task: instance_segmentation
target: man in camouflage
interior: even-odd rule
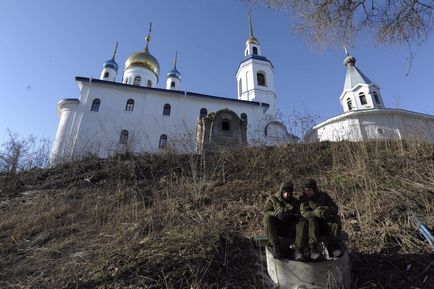
[[[310,255],[311,259],[316,260],[322,257],[318,251],[318,240],[320,229],[322,229],[327,232],[327,246],[331,248],[333,257],[338,257],[342,255],[342,250],[340,246],[341,230],[341,222],[338,213],[338,208],[334,201],[327,193],[319,191],[316,181],[313,179],[308,179],[303,186],[303,194],[300,199],[300,213],[308,221],[308,243],[310,250]]]
[[[283,258],[279,242],[279,236],[284,238],[296,235],[295,236],[295,248],[294,259],[298,261],[303,259],[303,253],[306,240],[306,231],[307,225],[306,220],[300,216],[300,203],[293,195],[293,183],[289,181],[281,184],[278,192],[267,199],[265,205],[264,224],[268,239],[272,246],[274,258],[278,259]]]

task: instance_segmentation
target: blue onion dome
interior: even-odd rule
[[[103,65],[103,68],[110,68],[116,70],[114,71],[118,71],[119,66],[118,65],[114,59],[112,57],[112,59],[105,61]]]
[[[175,66],[172,70],[167,73],[167,77],[170,78],[168,77],[173,77],[179,79],[179,80],[181,79],[181,75],[179,71],[178,71]]]

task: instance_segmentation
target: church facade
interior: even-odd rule
[[[146,39],[146,49],[131,54],[126,60],[121,82],[117,82],[119,67],[116,61],[117,43],[111,59],[104,63],[99,80],[88,77],[75,77],[81,95],[76,99],[61,99],[57,105],[57,112],[60,119],[51,154],[51,164],[82,157],[89,154],[101,157],[107,157],[117,152],[128,151],[134,153],[149,152],[153,153],[171,149],[181,152],[194,152],[197,148],[197,127],[202,118],[222,110],[229,110],[238,116],[246,128],[246,140],[242,143],[247,145],[264,144],[269,145],[287,143],[291,138],[284,125],[276,120],[276,95],[274,85],[274,69],[271,61],[262,55],[261,46],[252,31],[252,23],[249,16],[249,35],[244,53],[244,58],[239,65],[236,77],[237,83],[237,98],[213,96],[188,91],[181,89],[181,75],[177,67],[177,56],[175,59],[173,69],[167,73],[164,88],[158,87],[160,72],[159,61],[150,53],[151,29]],[[218,125],[223,137],[229,136],[236,131],[229,121],[223,118]]]
[[[329,141],[358,141],[381,140],[391,139],[398,140],[407,140],[418,139],[426,141],[434,141],[434,116],[401,109],[386,108],[380,91],[380,87],[372,81],[355,66],[356,59],[347,52],[347,56],[344,61],[346,68],[346,75],[343,92],[340,97],[340,103],[344,113],[326,120],[315,126],[305,135],[304,141],[308,142]]]

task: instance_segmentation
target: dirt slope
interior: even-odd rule
[[[204,156],[189,155],[177,156],[169,153],[158,156],[148,155],[137,157],[119,156],[106,160],[90,159],[51,169],[24,172],[16,176],[0,175],[0,288],[264,288],[264,264],[254,238],[262,232],[262,204],[268,195],[274,193],[280,181],[289,178],[293,179],[298,189],[305,177],[317,178],[321,188],[335,198],[339,206],[353,262],[354,288],[427,288],[434,283],[434,257],[427,244],[408,224],[407,215],[417,214],[432,228],[434,212],[434,146],[422,143],[345,143],[296,145],[273,148],[246,148],[241,150]]]

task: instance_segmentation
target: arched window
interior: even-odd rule
[[[203,117],[207,116],[207,109],[205,108],[201,108],[200,111],[200,118],[204,118]]]
[[[173,88],[175,87],[175,81],[171,81],[171,83],[170,87]]]
[[[266,86],[266,84],[265,75],[262,73],[258,72],[257,75],[257,84],[260,86]]]
[[[223,119],[222,120],[222,131],[230,131],[230,120],[225,118]]]
[[[104,78],[108,78],[109,76],[109,72],[106,71],[104,74]]]
[[[239,96],[241,96],[242,92],[242,78],[240,78],[239,81],[238,86],[239,92]]]
[[[134,85],[135,85],[139,86],[141,82],[141,77],[140,76],[136,76],[134,80]]]
[[[352,104],[352,102],[350,98],[347,99],[348,110],[352,111],[351,110],[353,109]]]
[[[147,82],[147,87],[152,87],[152,82],[153,81],[149,80]]]
[[[163,115],[168,116],[170,116],[171,111],[171,107],[170,104],[165,104],[163,108]]]
[[[245,113],[241,113],[240,117],[242,121],[246,124],[247,124],[247,114]]]
[[[364,93],[362,92],[360,92],[359,95],[361,105],[366,105],[367,103],[367,101]]]
[[[377,92],[374,91],[372,94],[373,94],[375,102],[378,104],[380,104],[380,102]]]
[[[258,54],[258,50],[257,47],[253,47],[252,50],[253,54],[256,55]]]
[[[126,130],[122,130],[120,136],[119,143],[122,144],[127,144],[128,140],[128,138],[129,132]]]
[[[167,148],[167,135],[164,134],[160,136],[159,143],[159,148]]]
[[[100,99],[96,98],[98,99],[94,99],[92,103],[91,110],[92,111],[97,111],[95,112],[99,111],[100,103],[101,103]]]
[[[128,78],[126,76],[124,79],[125,84],[128,84]]]
[[[125,110],[128,111],[133,111],[134,107],[134,100],[132,99],[128,99],[126,105]]]

